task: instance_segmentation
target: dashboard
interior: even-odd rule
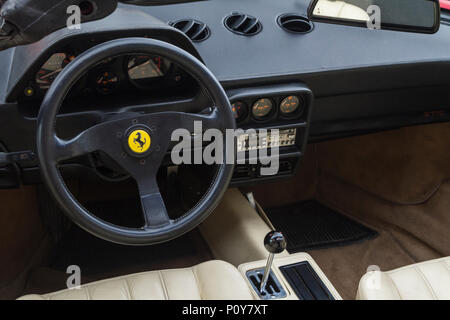
[[[319,22],[307,18],[310,0],[207,0],[148,6],[144,5],[120,4],[113,14],[102,20],[87,23],[79,30],[59,30],[36,43],[0,52],[0,130],[0,147],[9,151],[35,150],[35,125],[41,102],[47,90],[63,68],[85,51],[99,43],[125,37],[148,37],[168,42],[186,50],[205,64],[217,78],[229,95],[238,128],[277,128],[283,130],[284,143],[282,151],[286,176],[293,174],[308,143],[417,124],[450,121],[450,96],[447,89],[450,84],[450,17],[443,17],[440,29],[435,35],[370,29]],[[60,122],[65,136],[72,136],[81,130],[118,112],[170,110],[175,102],[187,111],[202,111],[197,109],[207,98],[194,79],[165,57],[134,54],[107,59],[101,62],[80,79],[70,92],[61,110]],[[237,168],[235,183],[259,180],[257,167],[246,166]],[[283,29],[283,18],[297,17],[299,33]],[[36,162],[31,162],[21,167],[21,174],[29,172],[28,181],[36,181]]]

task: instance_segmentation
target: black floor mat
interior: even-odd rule
[[[285,234],[288,244],[287,248],[288,252],[292,253],[315,249],[322,249],[337,246],[341,246],[373,238],[377,236],[377,232],[354,221],[314,200],[310,200],[303,202],[276,208],[267,209],[266,212],[274,227]]]
[[[81,272],[81,279],[83,284],[114,277],[148,271],[190,267],[200,263],[214,259],[199,231],[196,229],[172,241],[151,246],[124,246],[104,241],[93,236],[73,224],[71,231],[69,231],[53,253],[54,255],[50,264],[34,270],[30,273],[24,290],[21,295],[32,294],[43,294],[65,289],[68,275],[66,272],[69,265],[79,265]]]
[[[22,295],[34,293],[41,294],[58,291],[66,288],[67,274],[67,268],[71,265],[80,266],[82,283],[87,283],[95,281],[130,274],[147,271],[190,267],[215,258],[197,228],[171,241],[150,246],[125,246],[105,241],[90,234],[75,225],[71,225],[71,229],[66,232],[53,251],[49,263],[31,272]],[[86,207],[99,217],[116,224],[131,227],[140,227],[143,223],[139,199],[130,198],[98,202],[87,202]]]
[[[213,259],[208,246],[197,229],[171,241],[150,246],[126,246],[108,242],[92,235],[73,224],[70,230],[59,243],[54,253],[53,263],[48,267],[60,271],[65,271],[68,265],[79,265],[85,276],[93,278],[103,278],[144,271],[160,269],[189,267],[205,261]],[[143,226],[141,209],[138,199],[121,199],[102,202],[87,203],[87,207],[100,218],[122,226],[133,227]]]

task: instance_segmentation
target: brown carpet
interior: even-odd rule
[[[450,221],[450,183],[444,183],[429,200],[419,205],[398,205],[387,202],[358,188],[328,176],[322,175],[317,198],[323,203],[379,231],[381,235],[377,238],[357,245],[340,248],[308,252],[313,256],[340,293],[346,299],[351,299],[355,297],[359,280],[369,265],[377,265],[383,270],[390,270],[410,264],[450,255],[450,237],[449,233]]]
[[[315,145],[316,160],[321,171],[329,173],[382,198],[397,204],[417,204],[426,201],[444,181],[450,178],[450,122],[437,124],[409,127],[368,135],[324,142]]]
[[[359,280],[367,267],[372,264],[380,266],[383,271],[414,263],[450,255],[450,150],[448,146],[450,135],[450,123],[432,125],[418,126],[369,135],[321,143],[312,147],[316,160],[317,183],[315,198],[334,209],[374,228],[382,234],[379,238],[359,245],[310,253],[318,260],[319,264],[345,298],[354,298]]]
[[[321,250],[314,250],[308,252],[315,260],[322,270],[327,276],[343,299],[355,299],[358,285],[360,279],[370,265],[377,265],[383,270],[388,270],[409,264],[414,263],[414,261],[402,248],[389,232],[384,231],[380,231],[380,235],[375,239],[352,245]]]
[[[379,198],[351,185],[329,176],[322,175],[319,189],[316,197],[323,203],[353,218],[361,221],[378,229],[389,231],[415,261],[427,260],[450,255],[450,182],[444,183],[425,203],[414,205],[404,205],[394,204]]]
[[[379,232],[380,236],[372,240],[343,247],[309,251],[344,299],[354,299],[360,279],[370,265],[377,265],[383,270],[388,270],[414,263],[450,255],[450,147],[450,123],[403,128],[380,133],[325,142],[309,146],[300,170],[294,178],[290,180],[262,185],[251,189],[258,201],[265,208],[284,205],[310,198],[315,199],[327,206]]]

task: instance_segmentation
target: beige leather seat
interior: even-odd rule
[[[450,257],[438,259],[424,262],[404,267],[387,272],[376,271],[372,271],[365,274],[360,281],[357,295],[357,299],[363,300],[450,300]]]
[[[200,264],[191,268],[144,272],[91,283],[84,285],[79,289],[70,289],[43,295],[28,295],[18,299],[23,300],[107,300],[111,299],[118,300],[164,300],[168,299],[175,300],[193,299],[198,300],[202,299],[207,300],[238,300],[253,299],[251,292],[244,279],[235,267],[226,262],[214,260]]]

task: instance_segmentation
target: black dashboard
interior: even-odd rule
[[[288,136],[295,132],[294,140],[284,147],[288,173],[292,174],[307,143],[311,142],[416,124],[450,120],[450,96],[447,89],[450,84],[450,26],[443,20],[439,31],[434,34],[424,34],[376,30],[311,21],[307,17],[309,0],[208,0],[152,6],[120,4],[115,12],[105,19],[88,23],[79,30],[62,29],[36,43],[0,52],[0,143],[3,149],[8,151],[35,150],[35,124],[41,101],[48,87],[62,68],[78,55],[99,43],[122,37],[149,37],[169,42],[184,49],[205,63],[229,94],[238,126],[242,128],[282,128]],[[62,111],[62,122],[71,123],[69,136],[101,119],[104,113],[144,110],[170,109],[174,101],[185,105],[186,110],[194,110],[197,103],[205,98],[195,81],[181,69],[163,57],[133,55],[112,58],[99,64],[79,81],[67,98]],[[280,26],[280,18],[289,13],[305,18],[309,27],[306,31],[297,33],[287,31]],[[230,20],[236,26],[237,19],[242,19],[238,33],[229,24]],[[32,162],[22,168],[22,172],[33,169],[36,165]],[[250,168],[246,167],[242,176],[247,180]]]

